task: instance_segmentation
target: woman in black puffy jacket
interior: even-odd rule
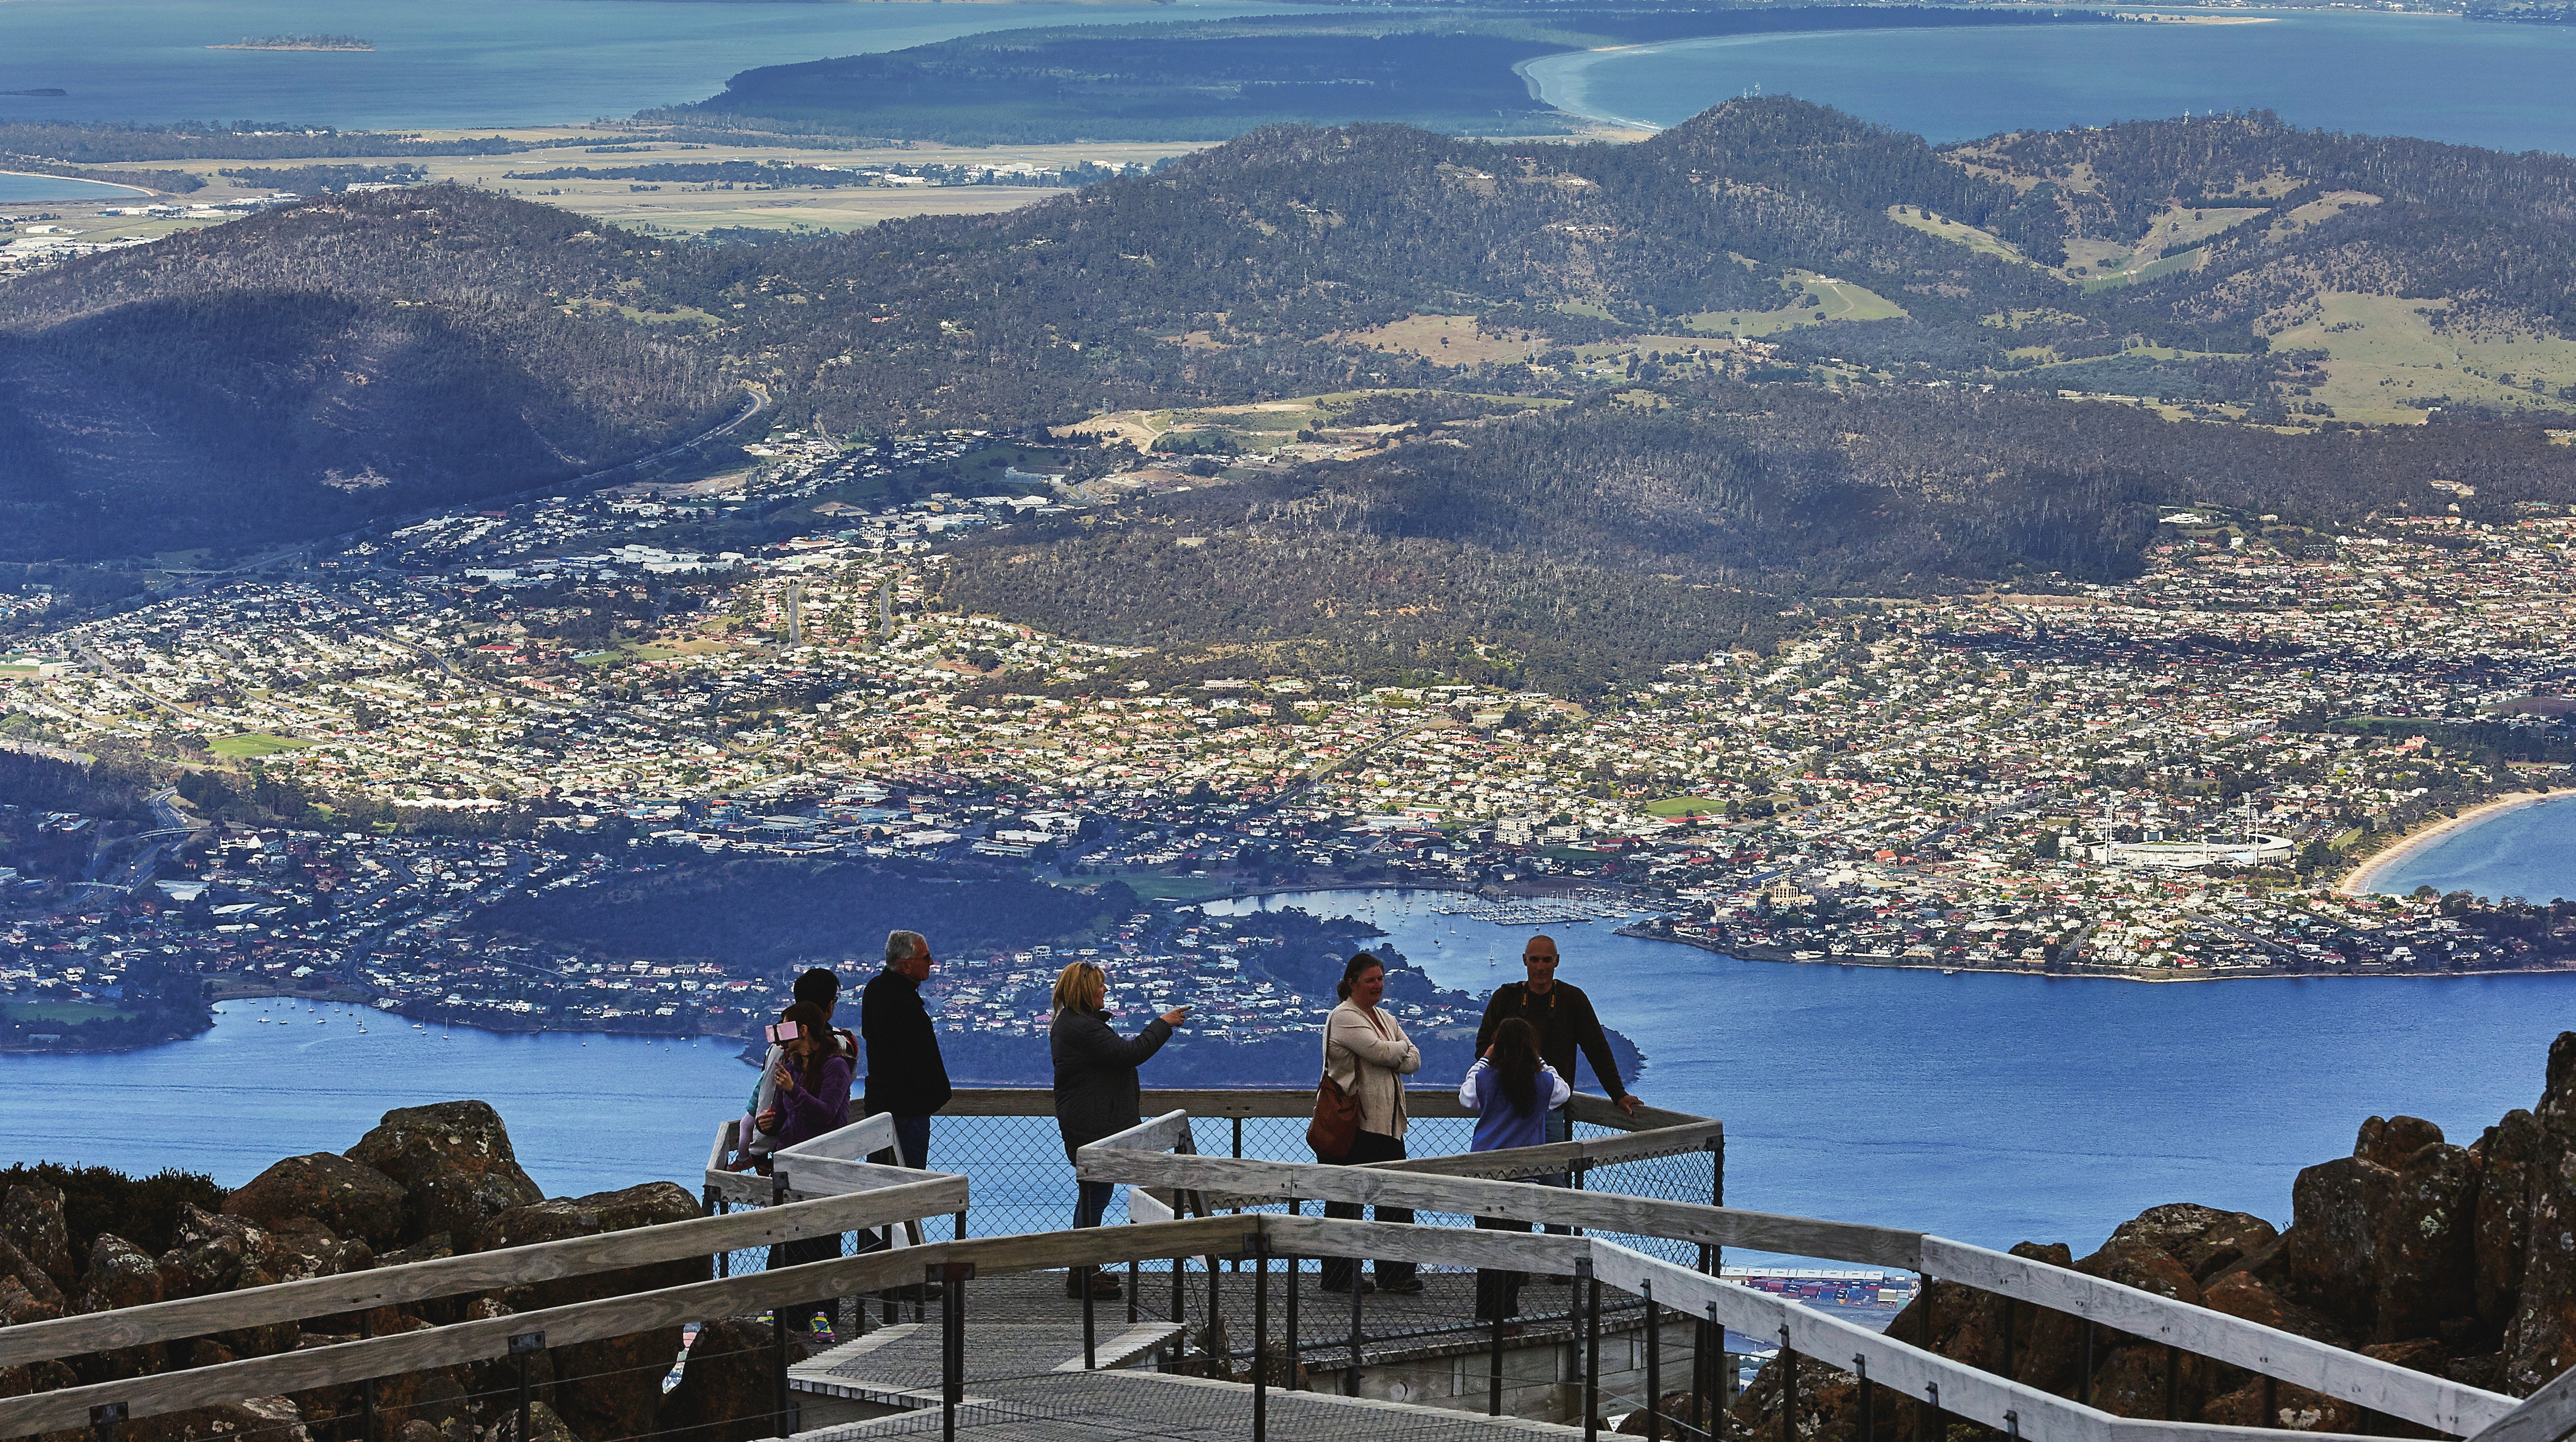
[[[1157,1052],[1187,1015],[1188,1007],[1178,1007],[1153,1020],[1134,1038],[1122,1038],[1112,1029],[1106,1007],[1106,977],[1100,965],[1078,959],[1064,968],[1054,985],[1050,1049],[1054,1068],[1053,1097],[1059,1127],[1069,1161],[1080,1147],[1135,1126],[1141,1121],[1139,1066]],[[1099,1226],[1115,1184],[1079,1180],[1075,1227]],[[1112,1299],[1119,1295],[1116,1279],[1098,1275],[1093,1282],[1094,1296]],[[1067,1295],[1079,1295],[1079,1271],[1068,1271]]]

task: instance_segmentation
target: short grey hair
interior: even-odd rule
[[[896,930],[889,933],[886,949],[886,961],[891,964],[905,961],[929,953],[927,941],[920,933],[908,930]]]

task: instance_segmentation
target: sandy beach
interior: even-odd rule
[[[2565,792],[2514,792],[2467,810],[2457,816],[2412,829],[2391,846],[2367,859],[2340,883],[2337,891],[2354,896],[2375,893],[2377,880],[2415,852],[2445,836],[2495,814],[2570,794]]]

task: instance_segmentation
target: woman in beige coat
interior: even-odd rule
[[[1338,1086],[1358,1100],[1358,1130],[1349,1154],[1318,1160],[1349,1165],[1404,1159],[1407,1119],[1402,1078],[1419,1071],[1423,1058],[1394,1017],[1378,1006],[1385,992],[1385,970],[1377,958],[1364,952],[1351,957],[1337,991],[1342,1001],[1328,1016],[1324,1034],[1324,1070]],[[1375,1290],[1408,1295],[1422,1291],[1412,1262],[1379,1260],[1374,1265],[1375,1284],[1358,1275],[1355,1258],[1325,1258],[1321,1284],[1326,1291]],[[1333,1202],[1325,1206],[1325,1216],[1358,1220],[1364,1214],[1362,1204]],[[1412,1209],[1378,1206],[1374,1217],[1379,1222],[1412,1223]]]

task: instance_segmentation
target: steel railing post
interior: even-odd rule
[[[369,1376],[362,1385],[361,1406],[361,1442],[374,1442],[378,1411],[377,1379]],[[358,1334],[361,1340],[372,1338],[372,1314],[370,1309],[358,1313]]]
[[[1300,1328],[1300,1256],[1292,1251],[1288,1254],[1285,1274],[1286,1298],[1285,1322],[1287,1337],[1286,1350],[1287,1368],[1283,1385],[1290,1391],[1299,1390],[1298,1373],[1302,1360],[1302,1334]],[[1289,1216],[1302,1216],[1302,1202],[1291,1197],[1287,1203]]]
[[[942,1442],[955,1442],[958,1410],[963,1400],[965,1335],[963,1300],[965,1281],[973,1275],[971,1263],[946,1263],[934,1269],[942,1286],[943,1330],[942,1380]]]
[[[2163,1420],[2173,1422],[2178,1399],[2179,1363],[2179,1352],[2169,1342],[2165,1347],[2164,1406]]]
[[[1094,1289],[1099,1272],[1095,1265],[1086,1264],[1074,1269],[1077,1284],[1081,1291],[1083,1322],[1083,1354],[1085,1371],[1096,1370],[1096,1308]]]
[[[1662,1433],[1661,1420],[1660,1309],[1655,1301],[1651,1281],[1642,1285],[1645,1308],[1646,1336],[1646,1436],[1657,1439]]]
[[[1587,1442],[1595,1442],[1599,1432],[1600,1358],[1600,1285],[1589,1256],[1577,1262],[1577,1287],[1582,1292],[1585,1315],[1584,1353],[1583,1430]]]
[[[117,1442],[121,1429],[128,1417],[128,1403],[115,1401],[90,1408],[90,1422],[96,1442]]]
[[[1361,1361],[1363,1341],[1363,1299],[1367,1284],[1361,1269],[1361,1258],[1352,1257],[1348,1277],[1351,1300],[1350,1322],[1348,1340],[1348,1364],[1345,1375],[1344,1396],[1355,1397],[1359,1395]]]
[[[509,1354],[515,1358],[517,1369],[518,1442],[527,1442],[530,1436],[532,1404],[530,1376],[531,1358],[546,1345],[542,1331],[511,1335],[508,1340]],[[780,1385],[783,1394],[783,1373]],[[782,1430],[778,1435],[787,1435]]]
[[[2277,1379],[2267,1374],[2263,1379],[2263,1420],[2261,1425],[2266,1428],[2275,1428],[2280,1424],[2277,1402]]]
[[[1853,1359],[1859,1402],[1859,1421],[1858,1436],[1859,1442],[1876,1442],[1875,1411],[1874,1403],[1876,1387],[1869,1380],[1865,1355],[1856,1354]]]
[[[2002,1360],[2002,1375],[2009,1381],[2015,1374],[2015,1327],[2016,1305],[2009,1296],[2002,1298],[2003,1317],[2001,1330]]]
[[[1266,1442],[1268,1340],[1268,1302],[1270,1259],[1268,1236],[1265,1231],[1256,1238],[1255,1251],[1253,1354],[1253,1442]],[[1240,1120],[1237,1127],[1239,1149]]]
[[[1500,1304],[1506,1289],[1498,1287],[1490,1290],[1490,1308],[1493,1314],[1489,1320],[1490,1336],[1488,1378],[1489,1416],[1500,1417],[1502,1410],[1506,1328],[1508,1324]]]
[[[794,1430],[789,1415],[791,1403],[788,1370],[788,1327],[784,1303],[775,1303],[771,1309],[773,1328],[773,1436],[783,1438],[791,1436]]]
[[[2077,1399],[2079,1405],[2090,1406],[2095,1359],[2096,1326],[2088,1318],[2083,1325],[2083,1353]]]
[[[1790,1330],[1785,1326],[1779,1330],[1780,1346],[1779,1355],[1780,1371],[1779,1380],[1781,1389],[1780,1442],[1795,1442],[1795,1413],[1797,1398],[1797,1356],[1791,1344]]]

